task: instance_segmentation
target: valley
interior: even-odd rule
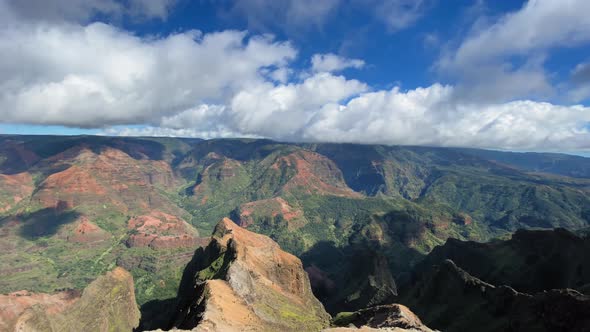
[[[94,280],[118,267],[127,270],[133,278],[135,298],[142,311],[142,328],[158,328],[158,318],[145,319],[181,294],[184,267],[190,262],[197,247],[206,248],[219,221],[229,217],[241,229],[267,236],[300,261],[315,296],[327,311],[321,320],[324,328],[329,316],[397,302],[409,306],[429,328],[440,329],[450,326],[423,306],[428,297],[413,295],[414,286],[428,283],[418,277],[430,274],[431,268],[451,259],[457,267],[491,285],[507,285],[527,295],[554,288],[570,288],[587,295],[589,278],[583,254],[589,246],[583,239],[590,224],[590,159],[566,155],[499,152],[482,150],[379,145],[284,143],[261,139],[201,139],[86,136],[0,136],[0,294],[25,290],[34,293],[80,292]],[[554,268],[567,257],[571,264]]]

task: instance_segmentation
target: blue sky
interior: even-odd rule
[[[0,83],[3,92],[0,96],[0,133],[140,135],[210,137],[269,137],[277,140],[457,146],[518,150],[587,153],[590,149],[590,29],[590,3],[584,0],[475,1],[409,0],[205,0],[199,1],[177,0],[0,0]]]

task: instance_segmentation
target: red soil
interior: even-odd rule
[[[331,195],[349,197],[361,197],[361,195],[355,192],[346,185],[341,172],[337,166],[330,160],[320,154],[310,151],[298,151],[278,159],[272,166],[273,169],[280,169],[283,167],[291,167],[295,168],[296,173],[287,183],[283,189],[287,191],[296,188],[310,194],[316,194]]]
[[[5,295],[0,295],[0,331],[12,331],[19,316],[28,308],[34,305],[40,304],[47,308],[48,314],[56,314],[66,309],[78,300],[80,293],[75,291],[67,291],[54,294],[36,293],[32,293],[23,290]]]
[[[59,171],[48,176],[42,183],[39,189],[34,195],[34,199],[46,207],[55,207],[59,200],[66,202],[66,206],[71,208],[84,204],[92,206],[99,206],[106,205],[124,213],[140,209],[162,208],[166,210],[175,211],[179,209],[161,196],[156,187],[171,187],[175,185],[175,179],[171,167],[164,160],[135,159],[120,150],[108,147],[96,152],[82,145],[72,148],[42,161],[44,168],[50,169],[59,169]]]
[[[131,218],[128,222],[128,229],[136,231],[132,234],[127,241],[127,245],[131,247],[150,247],[154,249],[171,248],[196,247],[202,244],[203,240],[198,236],[198,232],[184,220],[175,216],[158,211],[153,211],[148,215],[144,215]]]
[[[67,238],[68,241],[80,243],[88,243],[102,241],[107,239],[111,236],[95,224],[90,221],[87,217],[82,216],[76,223],[71,235],[70,234]]]
[[[71,208],[77,205],[81,198],[85,196],[78,195],[90,194],[93,196],[105,196],[107,192],[103,186],[87,171],[76,165],[74,165],[63,171],[52,174],[44,180],[34,197],[45,207],[58,208]]]
[[[69,193],[91,193],[99,195],[105,195],[106,191],[87,170],[81,168],[78,166],[74,165],[69,168],[61,172],[55,173],[51,175],[43,182],[42,187],[44,189],[59,189],[62,191]]]
[[[13,206],[31,195],[34,189],[32,176],[28,173],[25,172],[21,173],[11,175],[0,174],[0,192],[4,192],[8,196],[13,196],[8,201],[0,201],[0,212],[7,211]]]

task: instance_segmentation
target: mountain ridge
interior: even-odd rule
[[[385,280],[403,281],[421,258],[449,238],[480,241],[507,236],[519,228],[544,228],[563,227],[573,230],[587,228],[590,220],[590,179],[534,173],[450,148],[407,147],[375,145],[286,143],[255,139],[218,139],[138,138],[77,136],[0,136],[0,250],[0,263],[12,268],[2,272],[0,292],[7,293],[23,289],[39,292],[50,292],[63,288],[83,289],[90,281],[117,265],[124,266],[134,275],[139,304],[174,297],[181,278],[178,270],[192,254],[192,245],[204,245],[207,241],[198,234],[209,234],[219,219],[230,216],[250,230],[270,236],[287,251],[302,258],[305,268],[313,268],[320,283],[342,289],[342,293],[327,292],[334,311],[359,309],[391,294],[392,283]],[[352,284],[366,290],[367,297],[358,297],[355,286],[343,287],[338,275],[344,272],[326,257],[342,257],[361,263],[369,252],[380,252],[379,262],[367,261],[367,269],[356,275]],[[369,276],[382,280],[388,287],[374,287],[362,282]],[[154,239],[154,232],[164,232],[164,236]]]

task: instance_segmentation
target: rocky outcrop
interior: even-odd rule
[[[321,303],[313,296],[307,275],[298,258],[281,250],[279,246],[268,237],[250,232],[241,228],[226,218],[217,224],[210,242],[206,248],[199,248],[186,269],[179,289],[177,313],[169,327],[197,331],[318,331],[328,326],[330,317],[325,311]]]
[[[304,150],[300,150],[279,158],[271,165],[271,169],[277,171],[277,173],[292,173],[283,186],[281,192],[300,192],[310,194],[329,195],[360,198],[363,195],[358,194],[348,187],[344,180],[342,173],[335,163],[321,154],[315,152]]]
[[[350,313],[341,313],[336,316],[333,321],[333,325],[344,327],[346,326],[351,329],[356,328],[361,328],[391,329],[397,329],[401,331],[432,332],[432,330],[425,326],[417,316],[405,306],[398,304],[391,304],[372,307],[354,312]],[[337,331],[337,329],[333,329],[328,331]]]
[[[202,244],[204,239],[200,238],[196,229],[185,221],[175,216],[155,210],[152,210],[149,215],[143,215],[130,218],[128,222],[128,228],[132,233],[126,242],[127,246],[132,247],[149,247],[153,249],[186,248],[193,248]]]
[[[590,331],[590,297],[571,289],[551,290],[533,294],[521,293],[508,286],[495,286],[474,277],[460,268],[452,260],[445,260],[439,266],[434,266],[413,284],[409,291],[404,294],[399,301],[412,308],[428,326],[446,331],[540,331],[564,331],[575,332]]]
[[[62,294],[57,294],[53,296],[42,297],[38,300],[29,301],[30,306],[21,312],[11,325],[13,331],[24,332],[62,332],[95,331],[100,332],[105,331],[132,331],[139,323],[139,311],[135,300],[133,278],[128,272],[121,268],[115,268],[114,270],[98,278],[85,289],[80,298],[73,299]]]
[[[584,238],[564,229],[546,230],[526,230],[522,229],[515,232],[509,240],[496,240],[486,243],[448,239],[444,245],[436,248],[414,269],[416,276],[423,274],[434,265],[439,265],[446,259],[450,259],[471,275],[496,285],[508,285],[519,291],[530,293],[551,289],[572,288],[583,292],[585,285],[590,285],[590,261],[587,256],[590,251],[590,238]]]
[[[81,216],[74,224],[70,229],[65,231],[66,235],[66,240],[70,242],[81,243],[90,243],[103,241],[111,237],[109,233],[105,231],[92,222],[85,216]]]

